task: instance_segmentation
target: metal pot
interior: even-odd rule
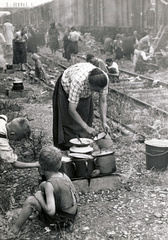
[[[112,151],[106,150],[102,150],[104,151],[96,151],[92,153],[92,155],[94,158],[95,166],[96,164],[96,169],[99,169],[100,171],[100,173],[106,174],[115,172],[116,170],[116,166],[114,152]]]
[[[12,90],[23,90],[24,89],[23,82],[24,81],[17,81],[13,82],[13,85]]]
[[[104,132],[101,132],[103,133],[99,133],[96,137],[95,135],[94,140],[100,149],[108,149],[113,146],[113,142],[109,134]]]
[[[75,174],[76,177],[90,177],[92,172],[93,172],[94,168],[94,160],[92,156],[85,154],[76,154],[75,156],[74,154],[72,158],[74,162],[76,167]]]
[[[75,173],[74,175],[76,167],[74,163],[75,162],[72,162],[71,158],[67,157],[65,157],[63,156],[61,160],[62,164],[62,165],[59,171],[62,172],[63,172],[70,178],[71,178],[75,177]]]

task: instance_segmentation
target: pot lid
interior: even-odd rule
[[[114,151],[108,150],[104,149],[106,150],[103,150],[99,151],[101,150],[93,152],[92,155],[94,157],[104,156],[114,154]]]
[[[64,156],[62,156],[61,161],[62,162],[71,162],[71,161],[70,157]]]
[[[73,138],[75,139],[71,139],[70,141],[73,145],[78,146],[87,146],[92,143],[93,143],[93,140],[88,138],[81,138],[77,139],[79,138]],[[80,141],[81,139],[81,143]]]
[[[101,133],[100,133],[96,136],[94,137],[94,141],[100,140],[101,139],[105,137],[107,135],[105,134],[107,133],[103,132]]]
[[[14,77],[13,81],[14,79],[14,83],[19,83],[23,82],[22,79],[15,77]]]
[[[93,151],[93,148],[89,146],[83,147],[78,147],[74,146],[70,148],[71,153],[72,152],[79,153],[87,153]]]
[[[158,147],[168,147],[168,139],[152,139],[150,140],[146,140],[145,143],[147,145]]]
[[[74,158],[78,158],[79,160],[79,158],[82,159],[93,159],[93,157],[92,156],[87,154],[73,153],[69,153],[69,157],[70,156]]]
[[[13,82],[15,84],[19,84],[24,82],[22,80],[18,80]]]

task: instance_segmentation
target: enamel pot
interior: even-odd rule
[[[113,146],[113,142],[109,134],[104,132],[100,133],[96,136],[94,138],[95,143],[97,144],[100,149],[108,149]]]
[[[97,169],[101,170],[100,171],[100,173],[106,174],[115,172],[116,170],[116,165],[114,153],[113,151],[107,150],[106,149],[101,151],[96,151],[92,153],[93,158],[94,156],[94,160],[96,168]]]
[[[12,90],[23,90],[24,89],[23,82],[24,81],[17,81],[13,82],[13,85]]]
[[[62,172],[63,172],[70,178],[74,178],[75,176],[75,171],[76,167],[74,163],[71,159],[70,157],[65,157],[63,156],[61,160],[62,164],[62,165],[59,171]]]
[[[73,162],[74,162],[76,167],[75,174],[76,177],[90,177],[92,172],[93,172],[94,168],[94,159],[93,157],[89,155],[87,157],[87,154],[77,154],[73,156]]]

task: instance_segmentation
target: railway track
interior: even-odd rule
[[[133,103],[135,110],[130,110],[134,116],[136,114],[133,112],[142,112],[146,109],[151,112],[152,116],[157,115],[161,116],[166,117],[168,116],[168,112],[133,96],[141,93],[143,98],[143,93],[148,95],[150,91],[153,96],[153,91],[159,89],[161,96],[164,90],[166,95],[168,84],[161,81],[156,82],[159,83],[157,88],[145,88],[143,82],[131,82],[127,80],[123,80],[119,84],[111,83],[109,89],[108,106],[112,106],[114,102],[114,98],[117,99],[115,102],[121,106],[115,111],[111,111],[111,108],[108,108],[108,115],[107,113],[108,120],[112,125],[124,134],[130,132],[137,135],[141,136],[140,140],[148,137],[148,134],[144,133],[144,131],[136,126],[137,124],[131,123],[133,122],[122,116],[124,112],[126,114],[125,110],[129,108]],[[131,76],[138,77],[149,83],[148,85],[152,85],[156,80],[142,75],[139,75],[123,70],[120,71],[123,73]],[[51,58],[41,54],[41,57],[49,62],[55,62]],[[58,66],[64,70],[67,68],[65,65],[59,62],[54,63]],[[153,130],[152,126],[147,124],[149,129]],[[124,107],[124,104],[128,104],[128,107]],[[139,114],[142,118],[143,118],[143,114]],[[125,109],[122,113],[122,108]],[[164,87],[162,90],[160,86]],[[141,120],[138,121],[142,122]],[[147,117],[150,118],[150,116]],[[140,111],[139,109],[140,106]],[[98,117],[100,116],[95,116]]]

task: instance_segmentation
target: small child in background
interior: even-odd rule
[[[118,82],[119,78],[119,71],[118,64],[111,59],[113,58],[107,58],[106,61],[106,65],[107,69],[110,74],[113,74],[113,80]]]
[[[62,155],[60,150],[53,146],[47,146],[42,148],[39,154],[39,162],[42,170],[47,180],[41,183],[37,192],[33,196],[29,196],[26,200],[24,204],[18,219],[9,232],[7,237],[16,237],[19,233],[22,227],[32,213],[34,208],[39,212],[39,218],[45,225],[49,227],[54,226],[59,228],[71,228],[75,219],[77,212],[77,203],[78,199],[76,191],[74,186],[69,178],[66,174],[59,172],[61,165],[61,161]]]
[[[48,80],[46,72],[43,66],[42,65],[41,61],[40,60],[40,56],[38,54],[34,53],[35,54],[32,54],[31,58],[32,56],[32,58],[35,62],[35,77],[36,77],[42,80],[47,83],[47,79]]]
[[[39,162],[29,163],[17,161],[17,156],[13,151],[9,144],[9,140],[20,140],[24,138],[29,138],[30,134],[30,127],[27,119],[23,118],[16,118],[11,121],[12,122],[7,123],[7,116],[3,115],[0,115],[0,173],[2,174],[4,170],[4,161],[6,161],[11,164],[14,168],[28,168],[39,167]]]

